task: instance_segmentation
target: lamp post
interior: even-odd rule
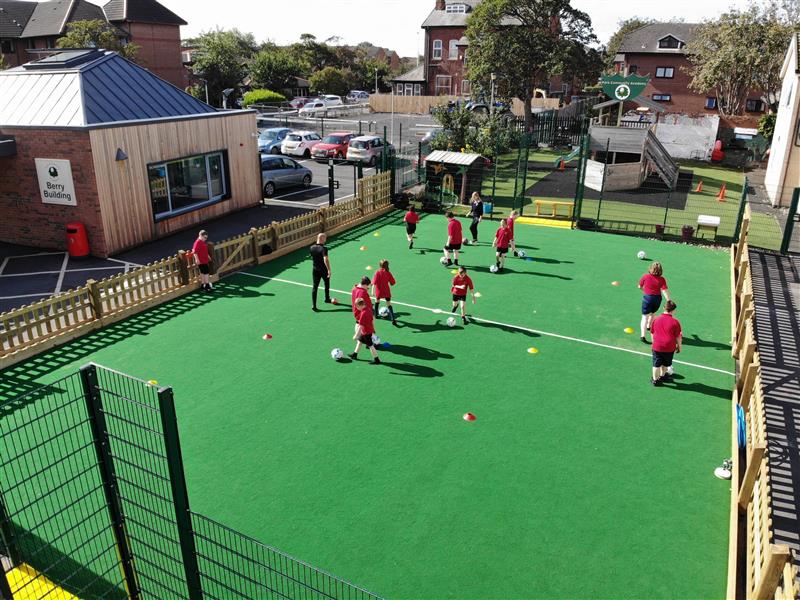
[[[378,69],[376,66],[375,71],[375,93],[378,94]]]
[[[233,93],[234,89],[232,88],[227,88],[222,91],[223,101],[223,109],[227,109],[227,100],[231,93]]]
[[[491,98],[490,103],[490,116],[494,116],[495,104],[495,93],[496,75],[493,71],[491,74],[491,89],[490,96]]]

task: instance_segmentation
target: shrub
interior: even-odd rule
[[[279,93],[266,89],[256,89],[245,93],[243,99],[243,106],[247,107],[254,104],[279,103],[285,101],[286,97]]]
[[[771,142],[773,138],[777,114],[773,113],[769,113],[763,115],[760,119],[758,125],[758,132],[769,142]]]

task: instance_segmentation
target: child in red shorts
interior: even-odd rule
[[[376,349],[375,349],[372,337],[375,332],[372,310],[370,306],[365,302],[363,298],[360,297],[356,300],[355,307],[358,312],[358,337],[354,352],[348,356],[353,360],[358,360],[358,354],[363,344],[369,349],[373,359],[372,364],[380,364],[380,360]]]
[[[375,274],[372,281],[373,291],[373,296],[375,297],[374,314],[379,314],[379,306],[381,300],[385,300],[392,323],[396,327],[398,327],[391,302],[391,291],[390,286],[395,285],[397,282],[389,270],[389,261],[384,259],[379,262],[380,268]]]
[[[501,224],[497,231],[492,245],[496,248],[496,266],[499,271],[504,267],[505,258],[508,252],[509,243],[511,242],[511,233],[506,219],[501,219]]]
[[[417,225],[420,219],[419,214],[417,214],[413,205],[412,204],[404,217],[404,221],[406,224],[406,229],[407,239],[409,243],[409,249],[413,249],[413,241]]]
[[[468,275],[465,267],[459,266],[458,273],[453,279],[451,289],[453,304],[451,312],[455,313],[460,304],[462,322],[466,325],[468,322],[465,311],[465,306],[468,289],[472,294],[472,302],[475,303],[474,285],[471,279]]]

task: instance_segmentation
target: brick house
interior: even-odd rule
[[[634,73],[652,77],[643,94],[649,99],[663,104],[667,113],[677,113],[693,116],[718,114],[717,99],[713,93],[698,93],[689,88],[691,77],[686,71],[691,66],[686,54],[686,46],[693,40],[698,24],[686,23],[654,23],[632,31],[622,40],[614,62],[616,71],[625,75]],[[746,103],[746,112],[756,119],[765,111],[766,107],[758,92],[751,90]]]
[[[69,23],[85,20],[104,20],[111,24],[124,42],[133,43],[140,47],[137,60],[141,65],[172,84],[182,88],[187,85],[188,76],[181,62],[180,27],[188,23],[154,0],[112,0],[101,7],[85,0],[50,0],[46,2],[32,2],[17,0],[0,0],[0,53],[10,67],[18,66],[39,58],[42,50],[54,49],[58,38],[65,34]]]

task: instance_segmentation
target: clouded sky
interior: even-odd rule
[[[435,0],[227,0],[221,2],[210,2],[194,0],[159,0],[190,24],[182,29],[182,37],[189,37],[213,28],[234,28],[253,33],[258,41],[270,40],[282,44],[296,41],[301,33],[313,33],[320,41],[335,36],[340,37],[342,43],[355,44],[364,41],[396,50],[401,56],[414,56],[418,47],[421,51],[424,38],[420,25],[434,7]],[[639,0],[631,3],[620,0],[573,0],[573,6],[587,12],[592,19],[595,32],[604,44],[615,30],[619,20],[639,15],[666,20],[678,18],[692,23],[716,16],[731,6],[744,7],[746,0]]]

